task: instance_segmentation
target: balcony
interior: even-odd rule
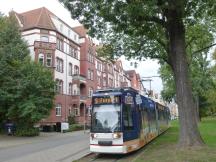
[[[47,42],[36,40],[34,43],[34,47],[37,48],[41,49],[54,50],[56,49],[56,43],[48,42]]]
[[[126,82],[121,82],[120,85],[120,87],[128,87],[128,83]]]
[[[80,97],[80,101],[84,101],[88,99],[88,96],[81,95]]]
[[[81,82],[86,83],[86,79],[85,76],[78,74],[74,74],[72,79],[75,81],[76,80],[77,80]]]

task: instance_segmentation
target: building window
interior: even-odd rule
[[[105,72],[105,68],[106,70],[104,63],[102,66],[102,71]]]
[[[102,66],[101,62],[97,62],[97,69],[98,71],[102,71]]]
[[[52,65],[52,55],[51,54],[47,54],[46,57],[46,66],[51,67]]]
[[[69,83],[69,95],[72,95],[73,92],[72,87],[72,83]]]
[[[108,64],[108,72],[112,74],[113,74],[113,69],[111,64]]]
[[[90,86],[88,96],[91,97],[92,97],[93,92],[93,88],[91,87]]]
[[[101,86],[101,80],[100,76],[97,76],[98,85]]]
[[[49,37],[47,36],[42,36],[41,35],[40,40],[44,42],[49,42]]]
[[[74,58],[78,59],[78,50],[76,49],[74,49]]]
[[[92,69],[91,74],[91,80],[95,79],[94,78],[94,71]]]
[[[74,56],[74,48],[71,46],[69,46],[69,56],[70,54],[73,58]]]
[[[106,78],[103,78],[103,86],[106,87]]]
[[[88,115],[91,116],[92,112],[92,107],[90,107],[92,106],[88,107]]]
[[[40,53],[38,56],[38,62],[42,65],[44,65],[44,54]]]
[[[88,61],[92,63],[94,63],[94,59],[93,50],[94,49],[90,48],[88,50],[88,54],[87,58],[88,56]]]
[[[61,112],[62,106],[61,104],[57,104],[56,107],[56,116],[61,116]]]
[[[109,86],[109,87],[113,87],[113,79],[109,78],[109,84],[108,82]]]
[[[56,41],[57,47],[57,49],[63,51],[63,40],[60,40],[58,37],[57,39],[57,43]]]
[[[59,58],[57,58],[57,59],[56,63],[57,61],[56,67],[56,71],[63,73],[63,60]]]
[[[64,93],[63,92],[63,81],[62,80],[58,80],[57,78],[56,83],[56,92],[60,94]]]
[[[77,75],[79,74],[79,68],[76,64],[74,67],[74,74]]]
[[[80,116],[80,109],[76,107],[74,109],[74,115],[76,116]]]
[[[91,72],[89,68],[88,70],[87,79],[90,79],[91,77]]]
[[[87,78],[90,80],[93,80],[94,78],[94,71],[89,69],[88,70]]]
[[[73,67],[72,63],[69,63],[69,76],[72,76],[73,74]]]
[[[79,93],[79,89],[77,85],[78,84],[73,84],[73,86],[72,91],[73,89],[72,95],[79,95],[80,91]]]
[[[68,112],[69,116],[72,115],[72,106],[69,106]]]

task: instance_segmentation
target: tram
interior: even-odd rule
[[[125,154],[137,150],[142,147],[163,132],[169,127],[170,113],[168,108],[148,98],[141,95],[135,90],[131,88],[117,88],[113,89],[98,90],[93,94],[92,99],[91,129],[90,130],[90,151],[98,153],[119,154]]]

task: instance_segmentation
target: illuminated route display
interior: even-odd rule
[[[97,97],[93,98],[94,104],[120,104],[120,96],[105,96],[101,97]]]

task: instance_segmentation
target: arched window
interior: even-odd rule
[[[44,54],[40,53],[38,56],[38,62],[42,65],[44,65]]]
[[[56,116],[61,116],[61,112],[62,106],[61,104],[56,104]]]
[[[63,81],[58,79],[56,79],[56,92],[60,94],[64,93],[63,92]]]
[[[79,68],[76,64],[74,67],[74,74],[78,75],[79,73]]]

